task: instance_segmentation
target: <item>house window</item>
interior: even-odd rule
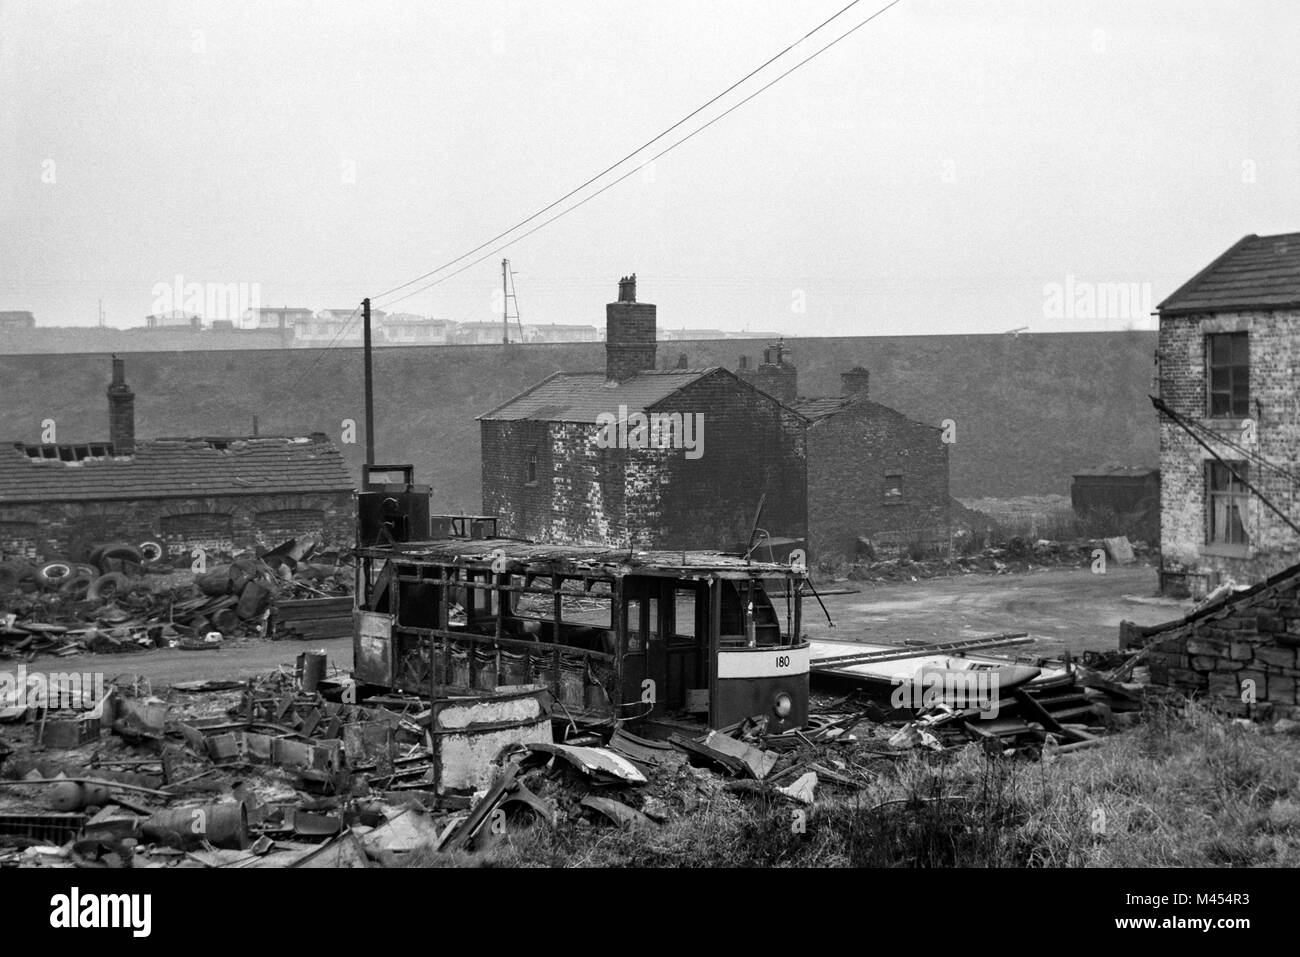
[[[526,484],[533,485],[537,484],[538,462],[538,457],[536,451],[529,454],[526,465]]]
[[[1209,391],[1209,415],[1213,417],[1249,416],[1249,347],[1248,332],[1208,334],[1207,344]]]
[[[1207,518],[1207,544],[1218,545],[1239,545],[1244,546],[1248,543],[1245,528],[1247,502],[1249,493],[1245,485],[1231,474],[1245,478],[1247,466],[1245,462],[1231,462],[1226,465],[1216,461],[1207,462],[1208,511]]]
[[[903,476],[899,473],[891,473],[885,475],[883,490],[883,499],[886,504],[898,504],[902,502],[903,490]]]

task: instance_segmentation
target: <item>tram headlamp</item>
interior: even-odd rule
[[[792,710],[792,698],[787,694],[783,692],[776,697],[773,710],[779,718],[785,718],[789,716]]]

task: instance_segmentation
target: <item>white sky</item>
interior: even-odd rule
[[[660,327],[776,329],[798,335],[1051,331],[1149,326],[1149,320],[1052,318],[1045,308],[1047,284],[1138,283],[1153,305],[1243,234],[1300,231],[1300,5],[1291,0],[1220,2],[906,0],[655,164],[534,235],[395,308],[465,321],[495,317],[502,254],[512,259],[524,322],[602,322],[620,274],[638,272],[640,300],[658,302]],[[0,309],[31,309],[43,325],[95,324],[101,297],[111,325],[137,325],[154,307],[156,283],[258,283],[262,304],[348,308],[462,253],[545,205],[674,122],[848,2],[625,2],[79,2],[0,0]],[[864,0],[799,49],[835,37],[886,2]]]

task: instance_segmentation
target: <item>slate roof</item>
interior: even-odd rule
[[[718,366],[704,369],[686,370],[643,371],[621,383],[609,383],[604,372],[578,373],[558,372],[507,402],[477,417],[481,420],[525,420],[571,422],[595,424],[601,413],[617,414],[620,406],[626,406],[629,413],[648,409],[679,390],[717,371]]]
[[[855,398],[849,396],[802,399],[795,404],[794,408],[808,419],[815,421],[832,415],[851,405]]]
[[[22,442],[0,444],[0,503],[94,501],[213,496],[351,491],[355,487],[340,452],[324,434],[316,433],[305,436],[271,436],[215,439],[158,439],[137,441],[133,456],[93,455],[74,462],[31,457],[26,450],[32,446]]]
[[[806,418],[815,423],[838,413],[851,406],[861,408],[876,416],[888,416],[941,431],[938,427],[912,420],[897,410],[858,395],[846,395],[846,396],[800,399],[793,408]]]
[[[1163,315],[1250,309],[1300,308],[1300,232],[1261,237],[1253,234],[1245,236],[1162,302],[1156,309]]]

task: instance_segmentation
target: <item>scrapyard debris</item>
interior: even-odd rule
[[[352,609],[353,569],[335,556],[329,564],[314,540],[290,540],[259,557],[245,557],[206,570],[187,582],[164,562],[162,547],[152,541],[135,546],[119,542],[91,550],[87,563],[55,561],[37,565],[13,559],[0,562],[0,658],[30,659],[40,654],[125,653],[160,647],[207,651],[219,649],[227,640],[253,637],[313,640],[349,635]]]
[[[477,698],[430,700],[398,693],[374,697],[357,704],[352,678],[321,671],[317,653],[305,651],[298,661],[251,680],[191,680],[163,690],[131,676],[116,677],[99,709],[101,736],[67,748],[38,747],[39,714],[26,714],[3,728],[0,769],[0,865],[59,867],[307,868],[389,866],[430,854],[476,854],[507,840],[518,829],[617,828],[647,837],[674,820],[737,798],[788,805],[792,812],[866,788],[887,762],[926,760],[924,753],[976,746],[1000,761],[1008,753],[1052,762],[1103,743],[1101,697],[1120,708],[1140,704],[1143,690],[1122,679],[1127,658],[1110,668],[1079,669],[1078,682],[1048,690],[1027,701],[1011,696],[996,719],[939,705],[899,723],[860,692],[819,704],[801,729],[774,734],[762,717],[656,740],[615,727],[583,727],[566,742],[516,740],[482,750],[485,774],[473,792],[441,786],[436,747],[439,709],[472,707]],[[520,686],[501,699],[532,700],[532,686]]]

